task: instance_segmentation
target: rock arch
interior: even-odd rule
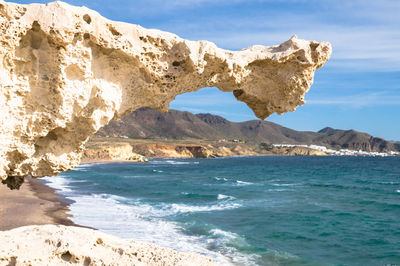
[[[184,40],[173,34],[156,30],[149,30],[136,25],[111,21],[84,7],[74,7],[62,2],[55,2],[44,5],[40,4],[21,5],[0,1],[0,102],[2,110],[0,114],[0,179],[8,180],[27,175],[38,177],[57,174],[77,166],[85,143],[95,132],[111,120],[141,107],[151,107],[161,111],[167,111],[170,103],[177,95],[207,87],[217,87],[224,92],[232,92],[237,99],[246,103],[260,119],[264,119],[275,112],[280,114],[289,111],[294,111],[297,106],[304,104],[304,95],[312,84],[315,70],[321,67],[330,58],[331,48],[330,43],[300,40],[296,36],[277,46],[254,46],[238,51],[230,51],[221,49],[211,42]]]

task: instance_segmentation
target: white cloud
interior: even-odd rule
[[[385,105],[400,105],[400,96],[396,95],[388,95],[384,93],[372,93],[368,94],[363,94],[346,96],[338,97],[333,97],[317,99],[309,99],[305,102],[310,105],[333,105],[345,107],[350,108],[359,108],[372,106]]]
[[[275,45],[287,40],[295,33],[301,38],[332,42],[333,52],[332,60],[337,67],[344,67],[346,71],[356,70],[361,71],[400,71],[400,12],[400,1],[383,0],[379,1],[366,0],[342,1],[310,1],[318,7],[318,11],[310,12],[286,10],[259,12],[254,14],[214,15],[198,17],[190,21],[185,18],[172,20],[158,25],[164,29],[172,31],[190,39],[206,39],[214,42],[221,47],[229,49],[240,49],[254,44]],[[194,2],[200,2],[206,5],[207,0]],[[223,3],[221,1],[217,1],[213,4]],[[239,1],[225,5],[233,5]]]

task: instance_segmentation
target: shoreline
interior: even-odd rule
[[[74,226],[85,227],[76,224],[70,220],[71,215],[67,213],[69,210],[69,202],[56,192],[57,191],[39,180],[28,177],[26,177],[24,183],[19,190],[11,190],[4,186],[0,186],[0,231],[4,231],[23,226],[32,225],[59,224],[69,226]]]
[[[7,243],[0,252],[0,265],[14,265],[16,261],[29,264],[33,262],[42,261],[50,262],[58,265],[66,262],[75,263],[80,262],[106,265],[110,264],[123,265],[187,265],[192,262],[198,265],[216,265],[212,259],[196,252],[182,252],[145,241],[138,241],[134,239],[125,239],[104,233],[93,227],[79,225],[70,220],[69,207],[73,201],[64,197],[53,188],[46,184],[47,182],[27,177],[19,190],[12,190],[0,185],[0,243]]]
[[[272,157],[276,156],[277,157],[372,157],[376,158],[376,157],[380,158],[391,157],[400,157],[396,155],[381,156],[363,155],[335,155],[331,154],[321,155],[299,155],[277,154],[256,154],[254,155],[235,155],[215,157],[206,158],[198,157],[163,157],[159,156],[151,157],[147,157],[148,160],[155,159],[169,159],[173,160],[174,159],[219,159],[230,158],[253,157]],[[105,160],[83,160],[77,167],[85,165],[99,164],[116,163],[148,163],[146,162],[131,160],[119,160],[107,159]]]

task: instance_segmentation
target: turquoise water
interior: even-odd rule
[[[117,236],[155,242],[160,245],[184,251],[194,251],[212,257],[221,264],[250,265],[400,265],[400,157],[381,158],[367,157],[274,157],[250,157],[211,159],[178,159],[152,160],[148,163],[116,163],[85,165],[58,177],[46,178],[50,185],[59,189],[61,194],[74,201],[70,206],[74,222],[94,227]]]

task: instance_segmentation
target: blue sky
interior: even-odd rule
[[[184,38],[195,40],[209,40],[226,49],[238,50],[254,44],[275,45],[287,40],[294,34],[303,39],[332,42],[333,54],[331,60],[316,73],[314,84],[305,98],[307,103],[296,110],[282,115],[273,115],[266,119],[297,130],[318,130],[326,126],[343,129],[354,129],[392,140],[400,140],[400,1],[396,0],[248,0],[152,0],[140,1],[130,0],[97,1],[65,0],[69,3],[78,6],[84,5],[97,11],[109,19],[138,24],[148,28],[155,28],[172,32]],[[215,88],[205,88],[196,92],[179,96],[171,103],[170,108],[195,112],[209,112],[220,115],[234,121],[242,121],[256,118],[246,105],[235,100],[231,93],[223,93]],[[47,2],[51,1],[12,1],[20,3]]]

